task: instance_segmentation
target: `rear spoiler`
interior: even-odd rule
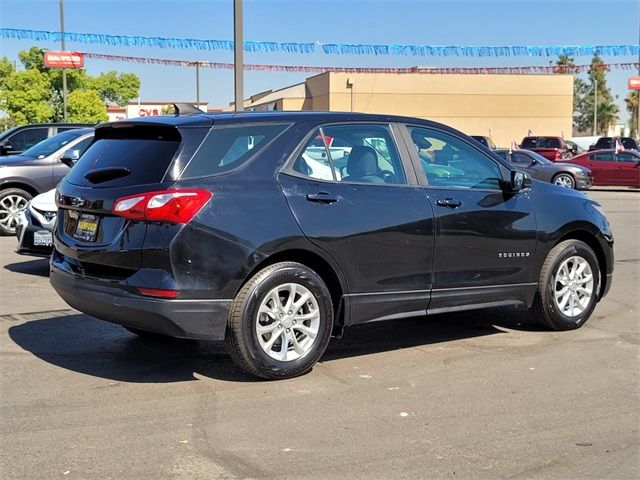
[[[175,115],[177,116],[202,113],[204,112],[192,104],[184,103],[175,103],[173,104],[175,111]]]

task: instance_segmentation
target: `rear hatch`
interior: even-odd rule
[[[111,214],[114,202],[120,197],[165,189],[173,183],[172,179],[167,180],[165,176],[174,159],[180,156],[182,135],[174,125],[128,122],[109,124],[97,128],[94,141],[58,187],[57,202],[59,206],[55,241],[56,255],[62,254],[66,263],[79,273],[106,278],[126,278],[140,268],[147,223]],[[195,129],[202,130],[203,137],[207,129]]]

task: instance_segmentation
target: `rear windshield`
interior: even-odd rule
[[[622,138],[621,141],[622,144],[625,149],[636,149],[637,147],[636,143],[633,139],[629,138]]]
[[[198,150],[181,175],[181,179],[185,179],[209,176],[225,172],[240,166],[261,150],[287,128],[289,124],[255,124],[251,125],[226,127],[216,127],[211,130]]]
[[[96,170],[111,168],[121,168],[127,170],[121,175],[114,175],[113,179],[106,181],[100,181],[97,187],[114,187],[155,183],[161,182],[178,148],[181,138],[177,130],[173,127],[151,126],[131,126],[125,127],[112,127],[100,128],[96,130],[96,139],[83,154],[66,178],[68,182],[77,185],[93,185],[86,177],[87,174]]]
[[[521,144],[521,148],[527,149],[536,148],[560,148],[561,146],[560,140],[558,138],[548,137],[538,137],[536,138],[525,138]]]

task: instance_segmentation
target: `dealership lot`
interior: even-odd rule
[[[640,291],[640,192],[622,189],[598,189],[587,193],[604,205],[614,232],[616,261],[613,288],[583,329],[562,333],[545,331],[530,323],[525,314],[504,309],[363,325],[348,330],[342,340],[333,341],[324,357],[309,375],[281,382],[260,382],[234,366],[220,343],[142,340],[118,326],[96,320],[69,309],[48,285],[46,260],[14,255],[15,238],[0,237],[0,417],[2,478],[261,478],[636,478],[640,463],[639,399],[640,333],[637,304]]]

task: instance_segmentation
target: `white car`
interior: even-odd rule
[[[35,197],[29,201],[26,208],[21,213],[16,228],[16,235],[18,239],[18,245],[14,252],[20,254],[47,257],[51,255],[53,248],[53,230],[56,222],[57,212],[57,207],[55,203],[55,188]]]

